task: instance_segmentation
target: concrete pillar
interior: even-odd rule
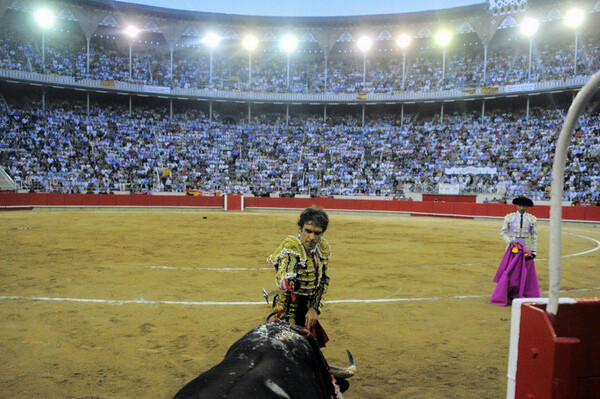
[[[401,104],[401,129],[403,129],[404,119],[404,104]]]
[[[363,103],[362,108],[362,126],[364,129],[365,123],[365,106]]]
[[[481,119],[482,123],[483,123],[485,119],[485,98],[484,100],[483,98],[482,103]]]

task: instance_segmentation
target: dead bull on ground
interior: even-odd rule
[[[338,386],[344,391],[349,386],[345,379],[354,375],[356,371],[354,360],[349,350],[350,367],[345,368],[329,367],[323,357],[314,339],[308,336],[297,326],[292,326],[283,322],[275,321],[263,324],[250,331],[230,347],[223,361],[211,369],[201,374],[186,385],[175,395],[174,399],[217,398],[314,399],[325,399],[340,397]],[[336,377],[338,384],[333,384],[332,376]]]

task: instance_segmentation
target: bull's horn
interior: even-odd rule
[[[348,378],[354,376],[357,370],[356,364],[353,356],[350,351],[347,351],[348,356],[349,360],[349,367],[345,368],[336,367],[331,365],[329,369],[330,374],[335,377]]]

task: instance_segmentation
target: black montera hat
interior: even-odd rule
[[[530,207],[534,206],[534,204],[532,200],[526,197],[521,196],[513,199],[512,204],[517,205],[524,205]]]

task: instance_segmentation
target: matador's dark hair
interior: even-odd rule
[[[302,212],[298,221],[298,226],[302,229],[304,225],[308,223],[318,227],[322,228],[323,232],[327,230],[329,219],[327,214],[322,208],[315,206],[306,209]]]

